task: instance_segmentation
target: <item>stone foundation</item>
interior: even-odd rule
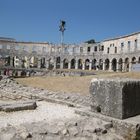
[[[92,100],[91,107],[92,111],[99,112],[102,114],[116,118],[120,119],[124,119],[130,117],[140,114],[140,80],[130,79],[120,79],[117,78],[113,79],[93,79],[91,82],[90,89],[90,93]]]

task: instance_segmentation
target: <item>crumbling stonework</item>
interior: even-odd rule
[[[23,102],[19,101],[18,102],[6,103],[0,103],[0,111],[11,112],[16,111],[27,110],[31,110],[36,109],[37,106],[35,101],[21,101]]]
[[[14,39],[4,38],[0,38],[0,67],[24,68],[28,69],[32,68],[45,69],[74,69],[91,70],[95,70],[118,71],[131,71],[133,63],[134,64],[140,63],[140,32],[136,32],[138,33],[134,33],[127,35],[106,40],[104,40],[100,42],[96,42],[92,44],[85,43],[77,44],[62,44],[64,45],[57,44],[53,44],[46,42],[25,42],[17,41]]]
[[[113,79],[94,79],[91,81],[90,92],[92,100],[91,107],[92,110],[98,112],[102,113],[102,114],[117,118],[122,119],[123,119],[134,116],[140,114],[140,107],[139,109],[140,103],[140,93],[139,95],[140,89],[140,80],[130,79],[120,79],[117,78]]]

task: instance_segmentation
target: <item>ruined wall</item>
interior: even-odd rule
[[[135,33],[128,35],[99,42],[92,44],[83,43],[79,44],[62,44],[64,45],[57,44],[53,44],[45,42],[18,42],[15,40],[4,39],[0,39],[0,60],[0,64],[2,63],[3,65],[3,58],[4,60],[5,61],[10,61],[10,63],[8,62],[8,66],[17,67],[23,67],[27,68],[34,67],[38,68],[57,69],[73,69],[92,70],[92,69],[96,70],[119,71],[131,71],[131,68],[133,64],[140,63],[140,33],[138,32],[139,33]],[[6,60],[9,56],[11,60]]]

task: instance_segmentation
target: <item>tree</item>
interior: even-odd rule
[[[96,40],[92,39],[87,41],[84,43],[93,44],[95,43],[95,41]]]

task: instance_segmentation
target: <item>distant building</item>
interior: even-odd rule
[[[138,33],[134,33],[127,35],[118,37],[104,40],[103,41],[91,44],[86,43],[76,44],[68,44],[58,45],[52,44],[45,42],[26,42],[16,41],[15,39],[9,38],[0,38],[0,60],[5,63],[1,65],[8,66],[18,68],[35,68],[58,69],[77,69],[90,70],[94,69],[95,70],[118,71],[131,71],[133,63],[134,64],[140,64],[140,32],[136,32]]]

